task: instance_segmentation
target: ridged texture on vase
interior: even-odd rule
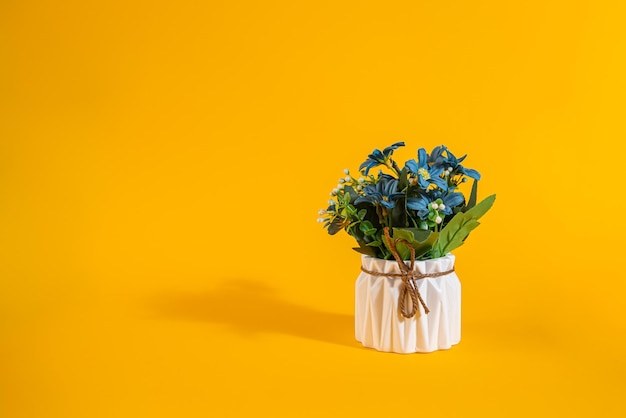
[[[406,318],[401,315],[398,308],[398,299],[403,283],[400,277],[375,276],[362,271],[356,281],[355,338],[364,345],[381,351],[401,353],[428,352],[449,348],[460,341],[461,309],[461,286],[455,271],[445,276],[417,280],[418,289],[430,312],[426,315],[421,304],[414,318]],[[418,261],[414,263],[421,273],[433,273],[447,271],[454,267],[454,255],[448,255],[434,260]],[[379,259],[363,255],[362,264],[366,270],[388,273],[400,273],[397,262]]]

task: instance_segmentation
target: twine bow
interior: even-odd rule
[[[454,272],[454,267],[448,271],[427,274],[419,272],[415,267],[415,250],[411,244],[406,240],[402,238],[397,238],[392,241],[392,239],[389,234],[389,227],[384,227],[384,233],[387,244],[399,267],[401,273],[384,273],[367,270],[362,265],[361,270],[374,276],[401,277],[403,284],[399,297],[398,305],[400,313],[406,318],[412,318],[417,313],[418,307],[418,301],[423,307],[426,314],[430,312],[427,306],[421,296],[416,281],[417,280],[430,277],[440,277]],[[402,243],[406,245],[410,252],[410,265],[404,263],[397,250],[397,243]],[[407,294],[411,301],[411,307],[409,311],[406,302]]]

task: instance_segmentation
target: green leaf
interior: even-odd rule
[[[394,237],[396,231],[407,231],[413,234],[414,239],[420,243],[426,241],[433,233],[432,231],[428,230],[424,230],[416,228],[395,228],[393,229],[394,233]]]
[[[358,211],[357,217],[361,220],[363,220],[367,213],[367,211],[366,209],[362,209]]]
[[[391,225],[403,226],[401,227],[407,226],[407,214],[405,208],[405,202],[404,198],[401,198],[396,201],[394,208],[390,210],[391,214],[392,221]]]
[[[377,253],[375,249],[369,246],[363,245],[359,246],[361,247],[356,247],[352,249],[360,253],[375,257],[377,256]]]
[[[462,245],[470,232],[478,226],[479,222],[472,218],[467,218],[462,215],[464,214],[457,214],[447,226],[441,231],[439,239],[434,249],[434,256],[439,257],[443,256]]]
[[[343,189],[344,191],[344,198],[347,194],[348,198],[348,199],[346,203],[354,203],[358,196],[358,194],[354,189],[353,187],[345,185]]]
[[[375,230],[373,227],[372,223],[369,221],[368,220],[361,222],[361,224],[359,225],[359,229],[364,232],[366,232],[373,229]]]
[[[328,228],[328,232],[330,235],[334,235],[344,228],[346,224],[346,219],[340,216],[336,216],[331,222]]]
[[[496,194],[489,196],[483,200],[478,204],[466,212],[465,213],[466,217],[469,215],[475,219],[480,219],[492,206],[496,198]]]
[[[407,240],[411,245],[416,242],[414,238],[412,233],[407,231],[397,230],[393,229],[393,236],[392,240],[399,238]],[[410,259],[410,252],[409,248],[406,244],[402,242],[398,242],[396,245],[396,249],[401,258],[404,260]],[[391,252],[391,248],[387,245],[387,247]],[[385,244],[387,244],[389,244],[385,241]]]
[[[403,191],[408,185],[408,170],[405,166],[400,173],[399,178],[398,191]]]
[[[427,231],[423,231],[412,228],[393,228],[393,239],[401,238],[409,242],[411,246],[415,249],[415,257],[417,258],[431,250],[438,237],[438,233]],[[409,247],[405,244],[400,242],[395,246],[400,256],[404,260],[410,260],[410,252]],[[414,234],[416,230],[420,239],[418,240]],[[391,250],[387,245],[386,240],[385,244],[389,250]]]
[[[382,242],[378,241],[375,241],[365,244],[370,247],[382,247]]]
[[[477,193],[478,181],[474,179],[473,183],[469,200],[466,206],[468,210],[472,208],[476,205],[477,197]]]
[[[495,195],[491,195],[476,205],[471,209],[464,213],[460,212],[453,217],[442,230],[433,249],[433,258],[441,257],[461,246],[472,231],[481,224],[477,220],[483,216],[492,206],[495,200]]]

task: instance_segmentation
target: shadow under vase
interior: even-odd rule
[[[158,313],[158,317],[178,320],[204,322],[224,325],[241,334],[268,333],[276,333],[355,348],[362,347],[354,338],[354,316],[323,311],[293,303],[278,296],[276,290],[259,282],[239,279],[226,281],[215,289],[199,292],[183,292],[177,291],[160,293],[151,300],[151,308]]]

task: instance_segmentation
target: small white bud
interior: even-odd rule
[[[452,167],[448,167],[447,170],[450,174],[453,170],[453,168]]]
[[[467,178],[464,177],[462,180],[463,183],[467,182]]]
[[[342,178],[341,178],[338,180],[341,185],[342,182],[343,184],[345,180]]]
[[[351,177],[350,176],[346,176],[345,178],[345,182],[349,182],[351,181]]]
[[[339,184],[338,187],[339,190],[343,190],[344,188],[344,184]]]
[[[361,191],[363,189],[362,185],[358,185],[357,188],[358,191]]]
[[[317,218],[317,222],[320,223],[324,222],[325,220],[325,218]]]
[[[438,216],[437,216],[435,220],[436,223],[439,224],[442,222],[442,218]]]
[[[366,180],[362,177],[361,176],[358,180],[358,183],[364,183],[365,181]]]
[[[439,210],[444,210],[446,207],[443,203],[441,204],[439,204]]]
[[[349,169],[345,168],[347,169],[344,169],[343,171],[345,174],[349,174],[349,172],[350,174]]]
[[[447,170],[443,172],[443,173],[445,177],[449,176],[450,172],[448,172]]]
[[[318,215],[325,215],[327,213],[326,210],[322,209],[321,209],[318,211]]]
[[[431,205],[431,207],[435,210],[436,210],[440,207],[439,206],[438,204],[433,202]]]
[[[334,206],[336,202],[335,201],[331,199],[331,200],[328,201],[328,202],[330,206]]]

